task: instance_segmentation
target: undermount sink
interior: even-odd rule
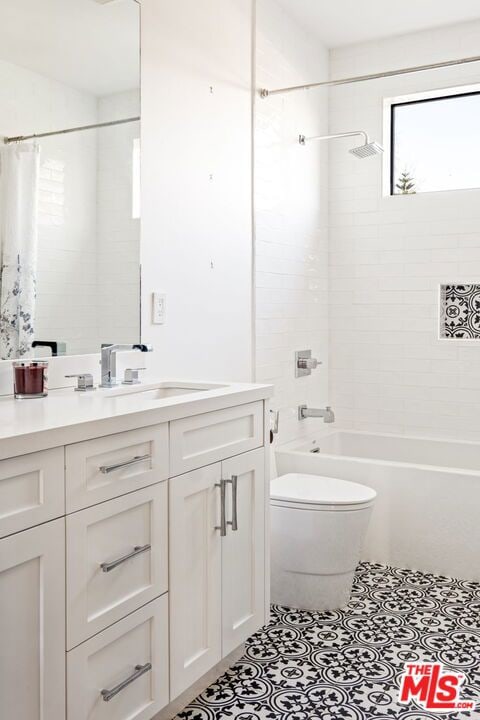
[[[115,399],[128,398],[134,395],[139,398],[153,401],[167,399],[174,397],[221,388],[226,386],[219,384],[193,384],[189,385],[180,383],[159,383],[156,387],[137,385],[132,387],[124,386],[122,388],[109,393],[108,396]]]

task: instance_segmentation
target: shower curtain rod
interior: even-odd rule
[[[466,58],[404,68],[365,75],[308,84],[270,90],[264,88],[259,91],[260,97],[265,98],[270,96],[292,92],[299,90],[307,90],[312,88],[334,86],[385,78],[431,70],[444,68],[471,63],[480,62],[480,56],[471,56]]]
[[[4,137],[4,144],[9,144],[34,139],[66,134],[94,129],[102,128],[140,121],[141,117],[132,117],[129,118],[106,122],[70,128],[61,130],[29,135],[12,137]]]

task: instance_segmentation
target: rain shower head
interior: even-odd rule
[[[305,145],[307,141],[316,140],[328,140],[335,139],[358,136],[359,135],[363,137],[364,141],[363,145],[352,148],[348,151],[359,159],[362,159],[383,153],[383,147],[378,143],[374,141],[370,141],[369,137],[365,131],[353,131],[351,132],[347,132],[321,136],[307,137],[303,135],[299,135],[299,144]]]
[[[349,151],[351,154],[360,159],[362,159],[383,153],[383,147],[375,141],[367,142],[360,146],[352,148]]]

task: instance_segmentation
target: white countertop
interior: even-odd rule
[[[130,387],[122,386],[112,389],[100,389],[83,393],[75,392],[72,388],[51,390],[47,398],[16,400],[12,396],[0,397],[0,459],[27,453],[164,422],[184,417],[269,398],[273,395],[273,386],[241,383],[219,384],[162,379],[157,382],[147,383]],[[154,399],[147,393],[166,383],[177,386],[211,386],[209,389],[162,399]]]

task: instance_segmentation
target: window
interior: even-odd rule
[[[141,215],[141,189],[140,166],[141,161],[140,138],[136,138],[133,140],[132,161],[132,219],[139,219]]]
[[[473,92],[452,91],[451,95],[428,93],[406,102],[389,101],[391,129],[390,189],[390,195],[480,188],[480,90]]]

